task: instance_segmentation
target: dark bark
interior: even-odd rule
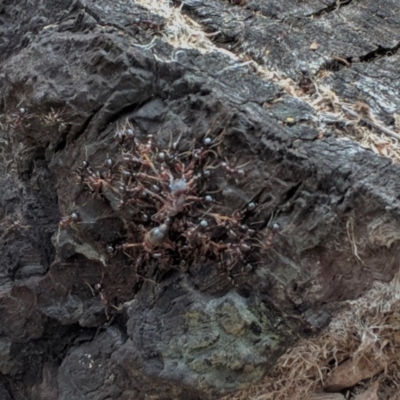
[[[227,2],[184,1],[182,10],[211,33],[217,49],[204,55],[195,49],[175,49],[161,34],[167,19],[129,1],[30,1],[5,2],[0,6],[1,158],[0,212],[1,218],[0,396],[18,399],[145,399],[206,399],[241,388],[260,379],[298,338],[320,332],[342,301],[360,296],[377,280],[389,281],[398,267],[400,214],[398,166],[351,141],[340,140],[322,124],[312,107],[301,99],[289,96],[277,82],[269,81],[255,72],[255,64],[273,68],[299,82],[305,65],[312,79],[332,86],[339,95],[354,101],[362,99],[388,124],[399,109],[398,68],[397,1],[346,1],[339,8],[336,1],[269,1]],[[100,171],[110,157],[122,166],[121,150],[114,136],[129,120],[141,141],[151,134],[159,149],[170,151],[169,140],[182,134],[182,149],[200,148],[203,137],[224,138],[212,165],[216,203],[214,210],[231,217],[238,210],[243,211],[242,223],[255,229],[251,253],[230,268],[213,255],[188,261],[184,269],[171,250],[162,251],[172,257],[167,264],[145,261],[137,266],[123,251],[111,256],[107,247],[120,245],[131,236],[135,210],[118,208],[116,191],[103,189],[95,197],[85,185],[76,181],[85,160]],[[221,163],[245,164],[246,178],[225,176]],[[201,219],[193,205],[189,210],[173,215],[174,222]],[[80,214],[77,224],[70,219],[73,212]],[[313,41],[319,44],[318,51],[309,50]],[[149,231],[154,222],[142,223]],[[317,75],[328,68],[330,75]],[[194,195],[207,194],[199,188]]]

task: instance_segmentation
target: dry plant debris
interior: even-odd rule
[[[301,400],[311,399],[314,393],[323,392],[333,378],[338,379],[340,369],[349,371],[357,365],[363,363],[364,371],[355,379],[346,382],[347,377],[342,377],[342,381],[336,380],[336,384],[342,388],[347,385],[356,385],[349,388],[348,399],[354,399],[353,392],[358,395],[361,387],[360,380],[371,378],[373,382],[379,382],[379,393],[383,393],[391,399],[395,400],[400,391],[400,273],[389,284],[375,283],[373,288],[362,297],[356,300],[346,302],[343,309],[332,321],[328,328],[317,337],[308,340],[302,339],[282,357],[261,383],[246,390],[223,398],[227,400]],[[379,370],[383,372],[375,376]],[[353,379],[357,374],[353,373]],[[375,399],[371,393],[371,399]]]
[[[169,44],[176,48],[193,48],[203,52],[220,51],[211,40],[210,37],[214,36],[214,33],[207,34],[197,22],[181,12],[181,7],[176,7],[171,5],[169,0],[137,0],[136,3],[146,8],[150,11],[159,15],[165,18],[167,22],[163,27],[160,33]],[[232,53],[228,53],[234,58],[237,58]]]
[[[319,84],[318,80],[324,77],[328,72],[319,73],[319,75],[311,78],[308,71],[301,69],[298,82],[286,77],[277,71],[269,70],[246,53],[236,54],[218,46],[211,40],[219,32],[205,33],[201,25],[182,12],[182,8],[171,5],[169,0],[138,0],[136,3],[165,18],[167,22],[159,32],[167,42],[176,48],[194,48],[204,53],[217,52],[222,52],[238,62],[238,66],[245,66],[249,65],[262,77],[278,84],[290,95],[298,98],[312,106],[316,112],[315,124],[317,128],[323,132],[332,127],[334,132],[340,137],[352,139],[364,147],[372,150],[377,154],[390,158],[395,162],[400,162],[400,133],[397,133],[399,118],[395,115],[395,123],[394,130],[375,119],[367,104],[360,102],[349,104],[335,94],[328,86]]]
[[[351,139],[359,143],[362,147],[367,148],[379,155],[390,158],[396,163],[400,162],[400,132],[398,128],[398,124],[394,126],[394,130],[386,126],[375,117],[367,104],[360,102],[353,104],[349,104],[335,94],[329,86],[318,83],[318,79],[306,82],[304,78],[304,72],[299,82],[295,82],[293,79],[287,78],[276,72],[272,72],[260,66],[256,68],[260,75],[275,82],[281,86],[285,92],[292,96],[300,99],[310,105],[315,111],[315,115],[314,122],[316,126],[322,133],[329,129],[333,131],[337,136],[347,139]]]

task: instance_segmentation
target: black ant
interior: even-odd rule
[[[308,68],[306,66],[302,66],[300,69],[301,74],[301,78],[299,82],[299,86],[303,91],[306,94],[310,92],[312,88],[312,81],[310,77]]]

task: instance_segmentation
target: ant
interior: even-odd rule
[[[119,193],[117,189],[113,187],[112,183],[114,171],[116,164],[112,158],[107,158],[104,165],[107,167],[107,170],[102,172],[94,170],[86,160],[82,162],[82,167],[77,170],[76,174],[79,178],[79,181],[87,186],[94,195],[98,194],[102,194],[104,189],[112,189],[115,193]]]
[[[260,239],[256,239],[258,242],[261,249],[261,252],[265,251],[273,247],[277,235],[284,236],[285,232],[293,228],[293,224],[289,224],[286,228],[282,230],[281,226],[278,222],[271,223],[272,217],[271,218],[271,219],[267,226],[267,228],[261,240]]]
[[[223,169],[225,173],[237,179],[241,179],[245,177],[247,171],[243,168],[248,165],[251,161],[249,161],[239,166],[235,166],[231,164],[230,165],[226,159],[225,161],[220,164]]]
[[[242,211],[238,210],[237,210],[230,216],[221,215],[216,213],[210,213],[210,215],[214,218],[217,225],[217,226],[226,227],[238,227],[243,217],[243,215]]]
[[[18,215],[16,219],[13,222],[12,219],[8,216],[6,216],[2,222],[2,224],[4,224],[5,231],[1,237],[0,238],[0,242],[5,237],[10,234],[17,232],[21,229],[27,229],[31,227],[28,225],[24,225],[23,223],[23,219],[22,215]]]
[[[17,128],[21,128],[25,119],[29,118],[29,116],[27,113],[27,109],[23,107],[21,107],[16,111],[18,112],[13,113],[12,116],[14,124],[13,127],[19,129]]]
[[[64,217],[60,220],[59,225],[57,236],[57,240],[56,238],[57,243],[59,243],[60,233],[61,233],[61,229],[65,229],[71,226],[76,223],[80,222],[81,221],[81,217],[77,212],[73,212],[69,215]]]
[[[72,223],[77,222],[81,220],[81,218],[79,214],[75,212],[72,212],[69,216],[63,217],[59,223],[59,227],[62,229],[64,229],[70,226]]]

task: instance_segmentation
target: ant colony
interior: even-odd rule
[[[254,202],[248,202],[243,208],[229,213],[221,204],[221,180],[239,185],[241,180],[247,175],[244,166],[235,166],[220,155],[223,132],[214,138],[206,135],[183,150],[179,138],[171,138],[167,146],[159,146],[151,135],[144,137],[135,131],[129,123],[123,128],[118,130],[115,137],[119,147],[119,156],[114,160],[109,157],[101,168],[93,168],[88,161],[84,161],[76,173],[81,184],[93,194],[109,202],[114,211],[126,222],[126,236],[117,243],[105,243],[105,250],[110,258],[121,253],[129,257],[136,272],[141,275],[151,263],[159,268],[178,267],[184,269],[200,263],[208,263],[217,266],[221,273],[231,273],[234,268],[238,272],[251,271],[255,253],[251,250],[260,248],[260,240],[246,222],[258,207]],[[75,212],[61,221],[60,227],[64,228],[80,220],[80,216]]]

